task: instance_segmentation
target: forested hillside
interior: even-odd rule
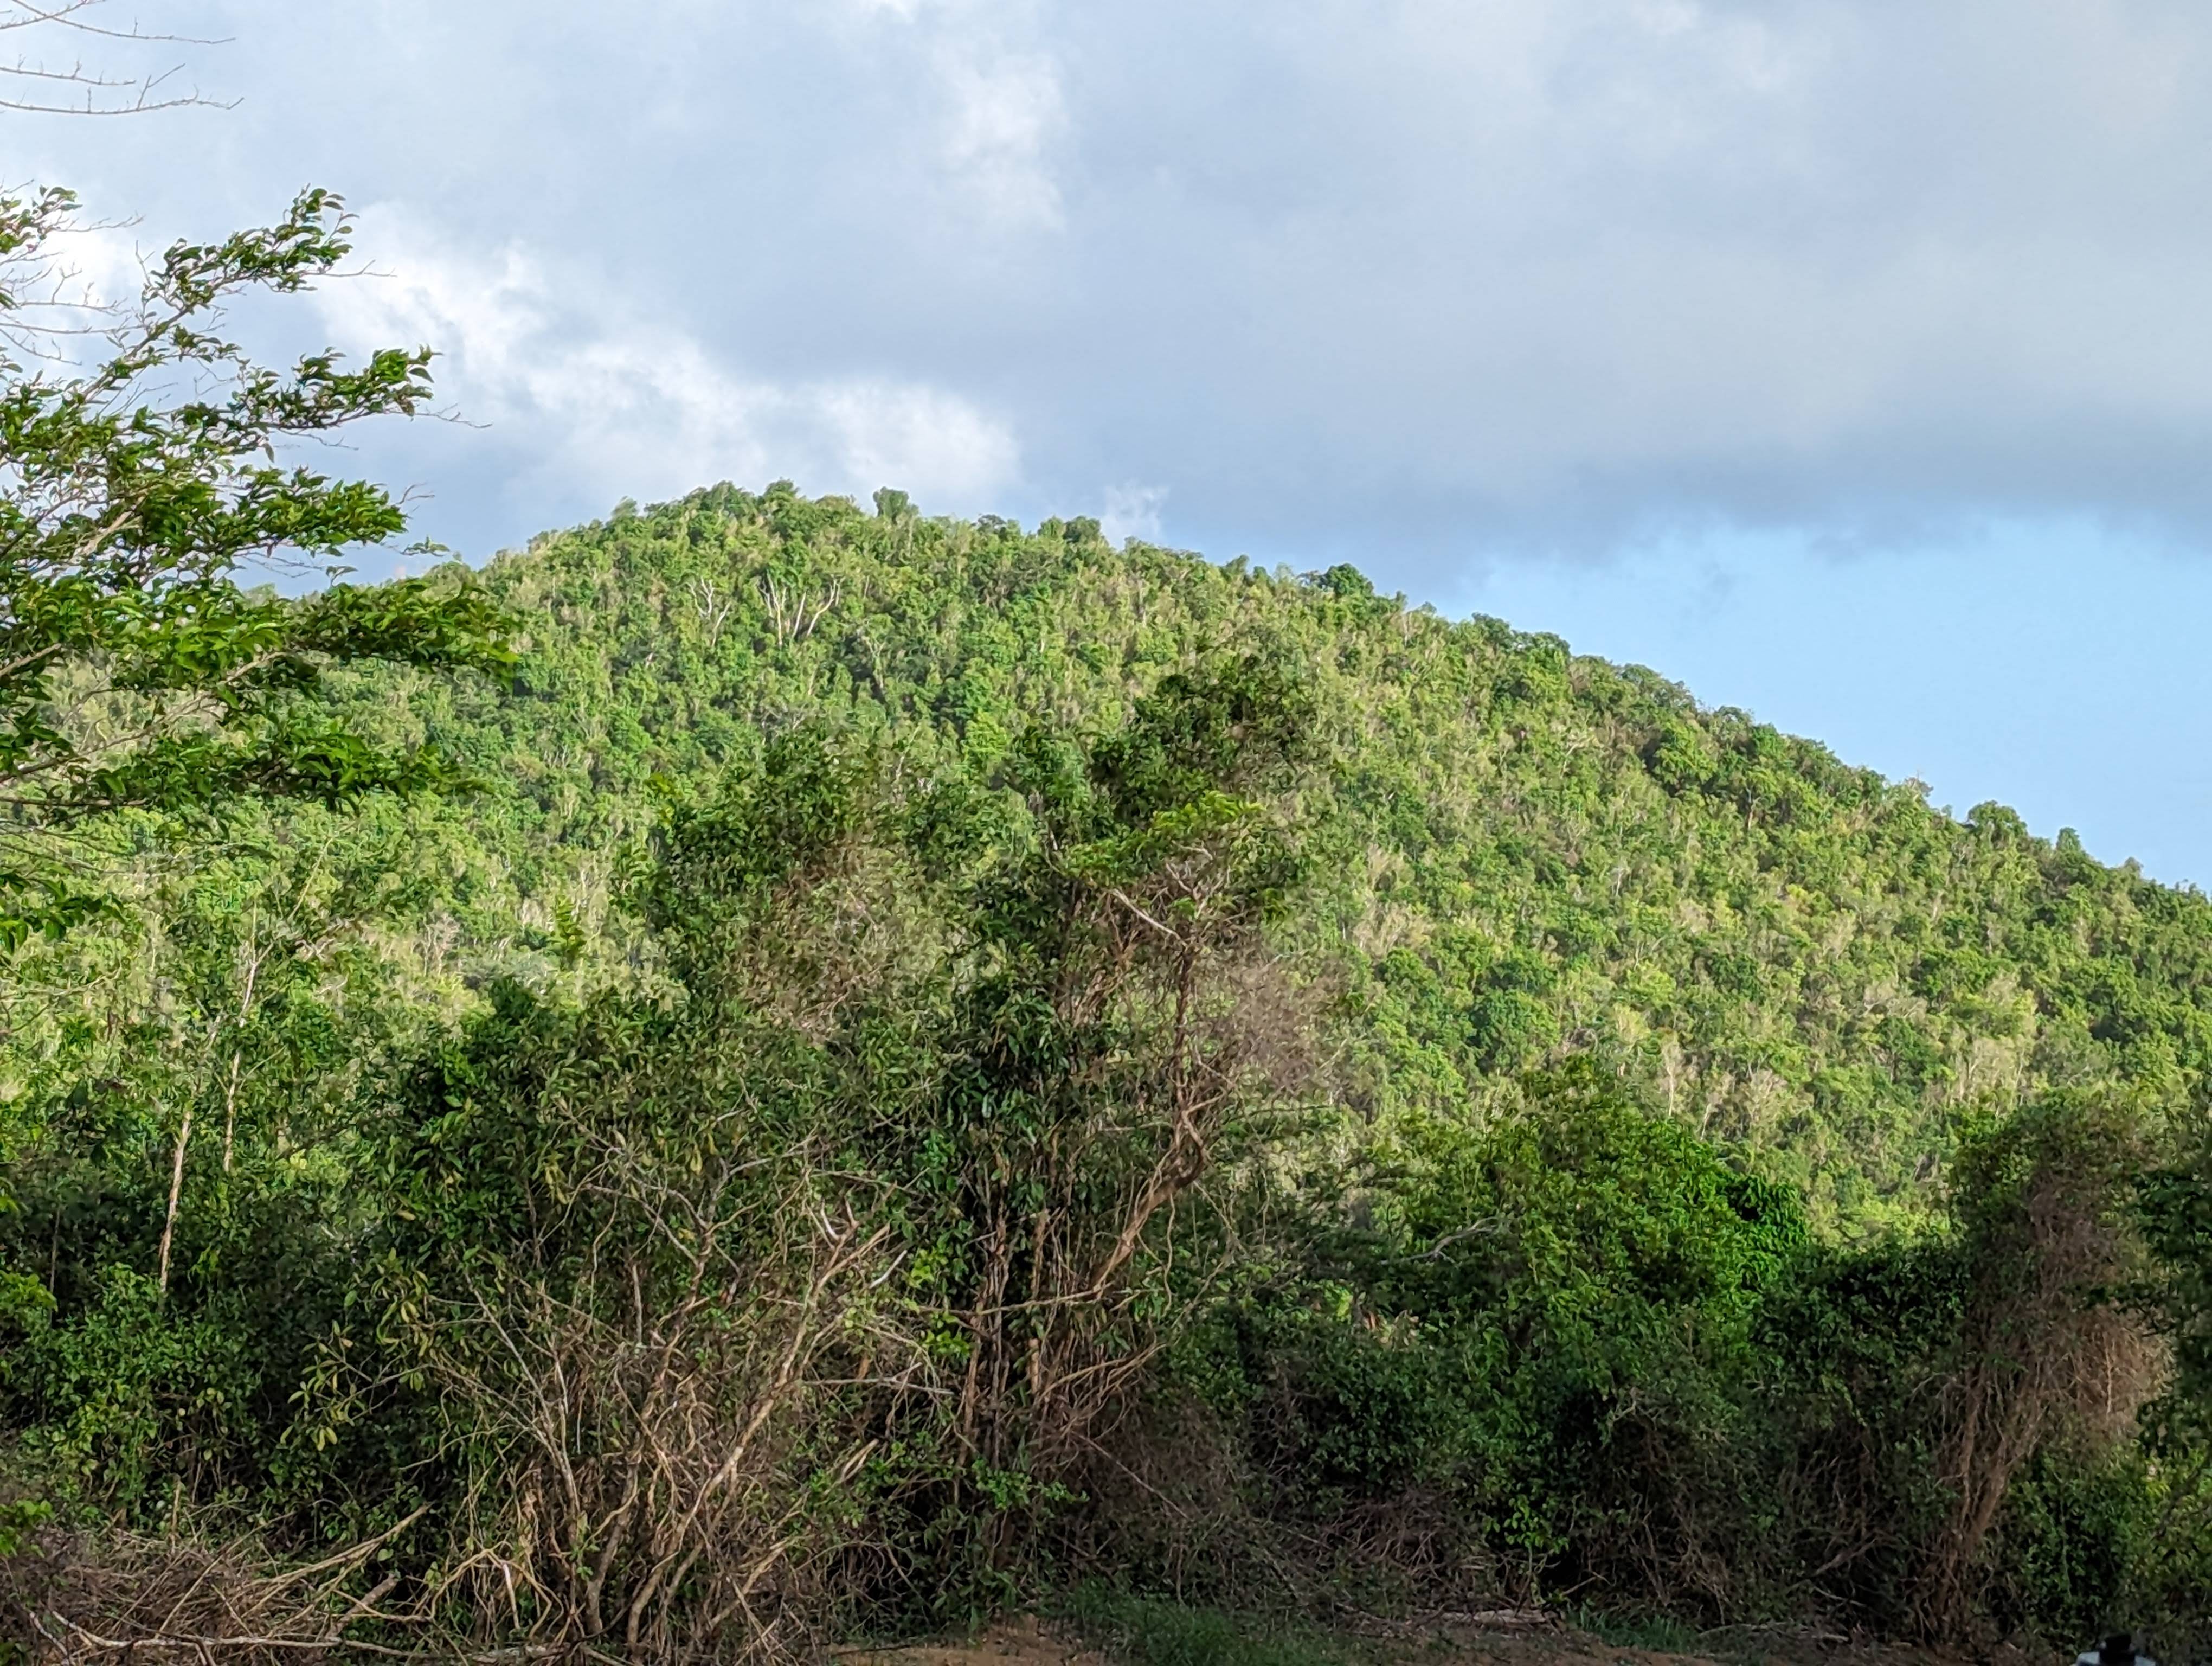
[[[2211,906],[1982,806],[1966,818],[1643,671],[1381,596],[1350,566],[1304,576],[1104,540],[1095,523],[932,520],[891,490],[868,509],[778,486],[706,490],[380,593],[505,623],[497,649],[331,655],[304,688],[363,757],[408,760],[418,775],[209,808],[123,806],[100,825],[105,897],[15,935],[0,1095],[9,1173],[0,1223],[0,1574],[21,1634],[354,1640],[654,1657],[782,1652],[956,1623],[1091,1582],[1321,1615],[1529,1602],[1703,1626],[1814,1622],[1962,1643],[2150,1625],[2175,1650],[2203,1633],[2212,1578]]]
[[[635,954],[635,928],[608,909],[619,864],[668,800],[700,793],[769,737],[822,715],[987,772],[1030,721],[1109,730],[1160,677],[1214,654],[1265,653],[1311,690],[1322,765],[1297,797],[1318,873],[1284,945],[1332,994],[1333,1092],[1370,1122],[1405,1110],[1480,1118],[1503,1082],[1531,1066],[1585,1055],[1701,1134],[1754,1153],[1759,1170],[1806,1186],[1824,1223],[1848,1233],[1920,1211],[1957,1129],[2044,1086],[2124,1084],[2185,1097],[2212,1064],[2212,909],[2203,897],[2093,862],[2067,834],[2052,845],[1995,804],[1955,820],[1898,785],[1638,669],[1572,655],[1565,642],[1382,599],[1350,567],[1303,577],[1103,541],[1094,524],[932,521],[888,492],[872,516],[844,502],[720,489],[536,542],[485,575],[520,625],[524,668],[511,696],[414,680],[376,687],[410,727],[465,757],[488,790],[430,814],[453,876],[433,906],[422,967],[465,986],[507,974],[542,984],[560,970],[564,932],[587,933],[595,960]]]

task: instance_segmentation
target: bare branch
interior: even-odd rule
[[[238,102],[215,100],[198,93],[164,94],[163,87],[181,71],[180,64],[140,76],[116,75],[89,68],[80,59],[61,69],[18,57],[13,64],[0,64],[0,76],[40,84],[71,86],[82,89],[82,101],[64,102],[32,97],[0,97],[0,109],[22,113],[82,116],[135,115],[183,107],[231,108]],[[224,40],[144,30],[134,23],[127,28],[107,27],[86,16],[105,0],[58,0],[43,5],[33,0],[0,0],[0,34],[43,28],[134,46],[151,45],[208,46],[226,44]]]
[[[7,9],[0,14],[0,33],[51,25],[85,34],[127,42],[210,46],[228,44],[228,38],[207,38],[144,31],[134,22],[128,29],[112,29],[84,21],[83,15],[106,3],[106,0],[60,0],[60,3],[40,5],[31,0],[0,0]]]

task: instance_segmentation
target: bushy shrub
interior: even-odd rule
[[[2124,1101],[2056,1094],[1969,1135],[1955,1168],[1948,1221],[1936,1231],[1853,1248],[1817,1242],[1795,1193],[1755,1176],[1585,1067],[1526,1079],[1516,1112],[1486,1128],[1418,1124],[1345,1195],[1309,1197],[1298,1253],[1220,1310],[1177,1358],[1183,1383],[1208,1400],[1245,1456],[1255,1520],[1297,1523],[1305,1542],[1400,1543],[1388,1523],[1426,1523],[1423,1565],[1400,1572],[1534,1602],[1571,1590],[1602,1611],[1720,1624],[1808,1613],[1954,1638],[1989,1625],[2060,1638],[2134,1609],[2163,1610],[2145,1523],[2160,1485],[2134,1444],[2134,1414],[2157,1387],[2156,1354],[2120,1299],[2136,1257],[2126,1214],[2140,1124]]]
[[[1746,1404],[1759,1374],[1753,1324],[1764,1291],[1789,1275],[1808,1248],[1804,1217],[1787,1192],[1735,1170],[1680,1127],[1650,1115],[1587,1071],[1530,1079],[1520,1113],[1485,1131],[1431,1125],[1407,1137],[1397,1169],[1365,1178],[1365,1231],[1318,1230],[1305,1274],[1259,1291],[1216,1322],[1234,1341],[1237,1370],[1206,1384],[1219,1402],[1225,1380],[1259,1470],[1291,1508],[1318,1518],[1419,1493],[1441,1498],[1446,1513],[1531,1600],[1573,1582],[1609,1581],[1650,1599],[1674,1597],[1730,1609],[1735,1596],[1705,1572],[1712,1541],[1743,1534]]]

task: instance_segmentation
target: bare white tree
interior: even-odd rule
[[[718,644],[721,630],[737,605],[735,595],[721,590],[711,577],[693,579],[690,587],[696,612],[708,632],[710,644]]]
[[[17,48],[12,62],[0,60],[0,109],[31,113],[103,116],[126,115],[191,106],[221,106],[224,102],[174,87],[181,64],[138,74],[118,74],[89,64],[74,52],[48,58],[32,55],[36,46],[52,41],[81,50],[85,44],[177,46],[221,44],[200,38],[144,29],[136,21],[115,27],[93,16],[107,0],[0,0],[0,37],[11,37],[5,44]]]

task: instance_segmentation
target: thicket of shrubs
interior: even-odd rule
[[[1936,1218],[1853,1244],[1813,1231],[1806,1204],[1587,1059],[1523,1074],[1481,1116],[1347,1116],[1324,1017],[1339,994],[1274,929],[1316,878],[1298,812],[1314,725],[1303,684],[1268,659],[1229,659],[1164,682],[1109,734],[1030,727],[982,770],[818,721],[790,728],[708,800],[674,808],[626,896],[662,957],[653,981],[580,996],[504,983],[463,1024],[343,1073],[186,1221],[167,1289],[148,1276],[168,1177],[101,1161],[106,1095],[82,1085],[15,1159],[0,1239],[10,1292],[0,1358],[4,1580],[19,1639],[227,1638],[247,1651],[332,1637],[582,1648],[668,1659],[946,1626],[1091,1578],[1224,1603],[1398,1608],[1546,1602],[1710,1625],[1805,1619],[1947,1640],[2148,1624],[2185,1650],[2212,1588],[2206,1300],[2212,1173],[2187,1109],[2104,1089],[2049,1090],[1966,1131]],[[302,1020],[294,1068],[319,1080],[314,1024]]]

